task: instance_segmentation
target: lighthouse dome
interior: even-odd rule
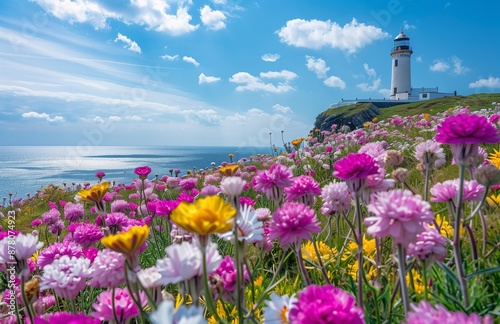
[[[408,37],[401,31],[395,38],[394,40],[404,39],[408,39]]]

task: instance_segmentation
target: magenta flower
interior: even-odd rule
[[[179,184],[179,185],[182,189],[186,191],[190,191],[195,188],[196,188],[197,180],[198,179],[192,178],[188,178],[186,179],[182,179]]]
[[[141,180],[142,180],[146,179],[149,174],[151,173],[151,168],[148,166],[140,166],[142,167],[137,167],[134,171],[135,174],[138,175]]]
[[[83,256],[83,252],[82,247],[74,242],[70,241],[65,241],[62,243],[54,243],[50,245],[46,248],[41,251],[37,259],[37,264],[39,268],[43,269],[47,265],[53,263],[53,261],[65,255],[78,258]]]
[[[222,261],[219,266],[214,273],[218,275],[222,279],[224,290],[224,295],[222,296],[224,300],[229,301],[233,301],[232,295],[231,293],[235,290],[237,282],[237,273],[233,259],[229,256],[226,256]],[[246,267],[244,267],[244,279],[246,282],[250,282],[250,277]]]
[[[498,143],[500,140],[497,129],[489,122],[485,116],[480,116],[473,114],[460,113],[460,114],[448,117],[437,126],[437,132],[435,138],[437,142],[449,144],[454,158],[458,165],[467,165],[467,160],[472,157],[478,155],[478,147],[480,143]]]
[[[472,324],[493,324],[493,319],[489,316],[482,318],[479,315],[475,314],[468,315],[459,311],[453,312],[448,310],[440,305],[432,305],[426,301],[422,301],[417,305],[411,304],[412,311],[409,312],[407,320],[407,324],[457,324],[461,323]]]
[[[57,313],[46,313],[42,315],[38,316],[34,318],[34,324],[44,324],[59,323],[76,324],[74,323],[83,324],[99,324],[102,322],[99,320],[81,313],[55,312]]]
[[[31,227],[37,227],[41,225],[42,224],[42,220],[38,218],[36,219],[34,219],[30,224]]]
[[[446,249],[447,242],[443,235],[434,228],[433,227],[425,226],[425,230],[421,233],[417,235],[416,242],[409,244],[407,251],[408,255],[416,257],[421,260],[426,260],[428,267],[436,260],[442,262],[447,255],[447,247]]]
[[[160,216],[166,216],[168,217],[173,210],[179,205],[179,202],[175,200],[168,200],[162,199],[164,200],[159,200],[156,204],[156,214]]]
[[[114,301],[112,301],[112,291],[109,290],[101,292],[97,297],[97,302],[92,305],[94,309],[92,316],[102,321],[115,321],[115,315],[119,323],[128,323],[128,319],[136,317],[140,315],[140,311],[133,301],[127,288],[115,288],[115,292]],[[144,291],[139,292],[140,304],[144,307],[147,303],[147,299]],[[114,310],[113,307],[113,302],[114,304]]]
[[[50,210],[42,214],[42,222],[47,225],[51,225],[56,223],[60,218],[61,215],[59,211],[56,209],[51,208]]]
[[[273,214],[269,229],[269,239],[272,240],[279,238],[281,247],[285,247],[291,244],[300,244],[303,239],[310,240],[311,238],[311,233],[319,233],[320,231],[319,223],[316,217],[314,210],[304,204],[292,202],[293,203],[285,203],[277,210]]]
[[[309,176],[303,175],[292,178],[292,185],[283,189],[286,194],[286,201],[290,202],[292,201],[301,202],[311,207],[314,205],[316,198],[321,192],[319,185],[315,179]]]
[[[415,195],[408,190],[395,189],[390,191],[383,192],[379,192],[372,194],[370,204],[366,207],[374,216],[365,218],[365,222],[368,226],[367,233],[375,237],[382,238],[388,236],[392,237],[394,243],[406,246],[410,243],[415,241],[418,234],[424,231],[424,224],[432,222],[435,219],[429,203],[423,200],[420,195]]]
[[[345,180],[348,187],[351,193],[356,193],[361,190],[364,186],[365,179],[370,175],[377,174],[379,169],[379,166],[373,158],[373,157],[365,153],[351,153],[346,156],[338,160],[333,166],[335,170],[332,174],[340,179]]]
[[[347,324],[364,324],[364,313],[362,309],[355,305],[355,299],[353,296],[339,288],[332,285],[320,286],[314,285],[310,285],[298,293],[298,301],[295,302],[293,307],[289,311],[289,317],[290,323],[303,324],[315,323],[320,324],[328,324],[332,323]]]
[[[100,227],[94,224],[82,223],[78,223],[74,230],[73,235],[73,240],[84,247],[89,247],[100,240],[100,239],[104,237],[104,233]]]
[[[103,180],[101,179],[104,178],[106,174],[105,173],[104,171],[99,171],[95,173],[95,175],[99,180]]]
[[[289,168],[287,166],[280,164],[273,164],[268,170],[264,171],[258,171],[256,176],[252,180],[252,185],[254,190],[264,192],[269,199],[273,199],[276,201],[281,201],[283,194],[284,188],[290,186],[292,183],[291,179],[293,175]]]
[[[126,201],[122,199],[118,199],[120,200],[116,200],[111,203],[111,211],[112,213],[119,212],[123,213],[127,212],[130,208],[129,207],[129,203]]]

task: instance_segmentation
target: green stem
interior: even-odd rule
[[[404,309],[405,317],[408,315],[409,307],[409,303],[408,290],[406,280],[406,272],[405,253],[404,248],[402,244],[397,244],[399,273],[400,284],[401,290],[401,297]]]
[[[311,280],[308,274],[304,264],[301,251],[301,247],[300,243],[295,243],[296,247],[295,248],[295,252],[297,257],[297,261],[298,265],[303,277],[305,285],[308,286],[312,284]]]
[[[456,212],[454,228],[454,233],[453,248],[458,278],[460,283],[464,307],[466,310],[469,306],[469,300],[468,287],[465,274],[465,271],[463,267],[463,262],[461,254],[460,241],[460,230],[462,214],[462,206],[464,182],[465,165],[459,165],[459,185],[457,193],[456,204]]]
[[[204,290],[206,305],[209,311],[214,317],[215,318],[217,323],[221,323],[221,320],[219,317],[215,307],[213,298],[211,293],[210,288],[208,285],[208,275],[207,271],[206,252],[206,247],[202,245],[201,249],[202,255],[202,267],[203,271],[202,278]]]
[[[241,244],[238,239],[238,223],[236,219],[234,222],[234,236],[235,258],[235,263],[237,279],[236,286],[236,292],[238,319],[238,323],[243,323],[243,313],[244,297],[244,293],[242,290],[244,286],[243,283],[243,264],[242,259],[243,253]]]
[[[357,230],[355,231],[355,235],[357,239],[358,248],[357,252],[358,272],[357,276],[358,290],[358,297],[357,295],[358,306],[364,309],[363,294],[363,239],[361,235],[362,231],[362,222],[360,208],[360,197],[356,192],[355,199],[355,216],[357,223]]]
[[[115,287],[112,287],[112,303],[113,317],[115,321],[117,324],[119,323],[118,318],[116,313],[115,302]]]
[[[321,259],[321,256],[318,249],[316,242],[315,236],[313,234],[312,236],[312,241],[315,252],[316,255],[318,259],[318,263],[320,267],[323,277],[323,278],[327,284],[330,284],[330,282],[327,275],[325,267]]]
[[[428,288],[427,271],[427,264],[425,259],[423,260],[422,261],[422,275],[424,283],[424,291],[425,297],[424,295],[424,300],[428,301]]]
[[[24,275],[20,274],[21,280],[21,294],[24,305],[27,313],[30,319],[31,323],[34,323],[34,317],[28,300],[25,291],[25,280]]]

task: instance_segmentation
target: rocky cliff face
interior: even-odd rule
[[[364,123],[371,121],[380,114],[379,109],[374,104],[369,104],[366,108],[354,113],[350,113],[332,114],[332,110],[328,110],[318,115],[314,125],[316,129],[325,130],[330,130],[332,125],[334,124],[338,125],[338,129],[339,128],[345,125],[351,128],[351,130],[358,128],[362,128]],[[357,109],[354,106],[353,109]]]

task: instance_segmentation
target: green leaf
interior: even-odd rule
[[[460,283],[457,277],[453,271],[445,264],[441,262],[437,262],[438,266],[443,269],[450,278],[454,282],[457,287],[460,287]]]
[[[489,268],[476,271],[466,276],[467,280],[469,280],[475,277],[476,276],[484,274],[490,274],[498,272],[500,272],[500,267],[496,267],[494,268]]]

